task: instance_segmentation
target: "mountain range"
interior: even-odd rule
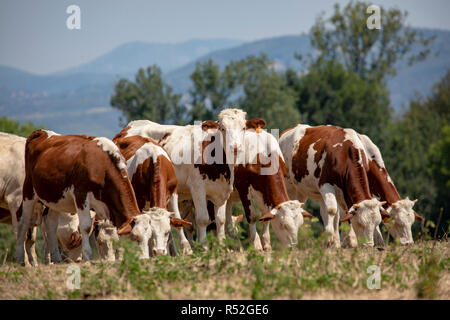
[[[266,53],[276,64],[280,71],[290,66],[300,71],[302,66],[294,57],[294,53],[305,55],[312,52],[308,35],[291,35],[248,42],[227,39],[193,40],[175,44],[132,42],[124,44],[86,64],[57,73],[45,75],[37,75],[13,68],[0,65],[0,116],[4,115],[20,121],[32,121],[60,133],[84,133],[92,135],[111,137],[121,129],[119,118],[121,113],[110,107],[109,102],[115,81],[123,77],[132,79],[138,68],[156,64],[161,67],[165,78],[176,92],[186,93],[190,85],[189,75],[195,68],[196,62],[211,59],[222,67],[232,60],[237,60],[252,54]],[[424,29],[420,29],[426,36],[435,35],[436,39],[431,44],[431,53],[426,60],[410,66],[403,60],[398,65],[398,74],[388,81],[392,105],[399,114],[407,107],[407,102],[417,94],[428,95],[434,83],[450,69],[450,31]]]

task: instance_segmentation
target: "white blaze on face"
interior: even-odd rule
[[[271,220],[272,226],[274,230],[276,235],[280,241],[283,247],[291,247],[297,245],[299,227],[303,224],[303,216],[302,214],[303,210],[302,205],[299,201],[295,200],[291,200],[283,203],[276,209],[272,209],[271,213],[276,216]]]
[[[167,247],[169,236],[171,231],[170,218],[173,214],[165,209],[156,207],[151,209],[145,214],[148,214],[150,218],[150,225],[152,233],[149,244],[152,249],[152,253],[155,255],[160,254],[167,254]]]
[[[394,220],[393,221],[393,225],[390,226],[389,229],[390,234],[395,238],[399,240],[402,245],[414,243],[411,230],[411,227],[415,220],[413,208],[415,202],[410,200],[408,198],[401,200],[396,202],[387,210]]]
[[[364,238],[366,241],[365,246],[374,246],[374,232],[376,227],[380,224],[382,220],[380,210],[382,206],[378,200],[374,198],[370,200],[364,200],[350,208],[349,213],[353,213],[355,215],[351,220],[352,226],[358,238]]]
[[[218,116],[219,128],[225,140],[226,152],[227,156],[234,158],[234,153],[242,151],[244,134],[246,127],[246,112],[239,109],[223,109]]]
[[[119,169],[120,170],[125,169],[127,168],[125,162],[125,161],[118,148],[112,141],[104,137],[98,137],[92,140],[97,141],[97,145],[101,147],[104,152],[108,152],[111,155],[116,159],[116,164]]]

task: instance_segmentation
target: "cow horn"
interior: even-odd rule
[[[413,203],[415,203],[419,200],[417,199],[413,200]]]
[[[352,206],[356,209],[359,209],[360,207],[360,205],[359,204],[355,204]]]
[[[388,202],[384,201],[381,201],[380,204],[382,206],[386,204]]]

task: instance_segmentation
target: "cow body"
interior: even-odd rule
[[[156,207],[166,209],[168,202],[170,207],[178,219],[176,228],[179,234],[183,253],[188,254],[192,253],[190,245],[180,225],[187,226],[187,221],[182,221],[178,207],[177,184],[177,179],[174,167],[170,158],[166,151],[152,139],[139,136],[123,137],[126,133],[121,131],[113,140],[119,148],[126,161],[128,173],[135,193],[139,209],[150,208]],[[154,254],[159,253],[167,253],[165,248],[156,245],[156,239],[152,239],[152,249]],[[156,236],[159,233],[155,229],[152,234]],[[152,227],[155,227],[156,223],[152,223]],[[173,225],[175,219],[171,219]]]
[[[214,204],[215,218],[217,226],[217,235],[219,239],[223,239],[225,235],[225,210],[226,202],[232,190],[234,175],[234,164],[226,162],[230,155],[242,148],[242,141],[237,138],[239,132],[243,133],[245,129],[245,113],[236,109],[225,109],[219,116],[219,122],[206,121],[199,125],[178,126],[168,125],[162,125],[146,120],[132,121],[125,130],[125,137],[140,136],[157,140],[162,147],[167,151],[173,163],[178,181],[177,188],[179,201],[192,199],[195,207],[195,215],[198,237],[198,241],[203,242],[206,237],[206,229],[210,222],[207,207],[208,200]],[[227,137],[222,139],[222,135]]]
[[[368,163],[364,148],[355,131],[351,129],[345,129],[333,126],[325,126],[311,127],[307,125],[298,125],[294,128],[287,130],[282,134],[279,141],[281,149],[286,160],[287,170],[287,181],[289,194],[303,202],[307,197],[318,201],[320,205],[320,210],[324,225],[325,231],[331,235],[329,244],[336,247],[340,247],[339,226],[339,216],[338,211],[349,212],[355,216],[350,221],[357,236],[366,238],[366,245],[373,246],[374,231],[381,221],[380,208],[382,204],[371,196],[367,175]]]
[[[129,180],[125,162],[120,152],[113,142],[105,138],[97,138],[80,135],[59,135],[51,131],[37,130],[28,137],[25,149],[25,170],[26,174],[23,188],[22,217],[19,224],[16,253],[16,259],[17,263],[23,263],[23,244],[25,233],[30,223],[31,214],[35,203],[39,200],[54,211],[74,213],[78,214],[80,232],[82,239],[83,256],[89,260],[91,256],[91,251],[88,240],[92,225],[90,211],[92,207],[101,219],[109,219],[118,230],[119,235],[131,235],[139,244],[142,250],[142,257],[148,257],[148,243],[151,233],[149,226],[149,214],[140,214],[136,201],[133,189]],[[57,243],[56,236],[56,229],[48,231],[49,241],[52,260],[58,249],[53,244]]]

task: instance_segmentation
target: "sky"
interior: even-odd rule
[[[210,39],[219,38],[238,39],[248,41],[277,36],[307,33],[320,12],[331,13],[336,0],[316,0],[312,1],[294,0],[97,0],[39,0],[35,1],[17,0],[0,0],[0,64],[39,74],[46,74],[56,72],[88,62],[124,43],[134,41],[174,43],[195,39]],[[412,26],[450,30],[450,0],[377,0],[369,3],[380,5],[387,8],[396,7],[409,12],[407,23]],[[74,4],[81,8],[81,29],[69,30],[66,26],[66,21],[69,16],[66,12],[67,7]],[[345,5],[348,1],[340,1],[341,5]]]

